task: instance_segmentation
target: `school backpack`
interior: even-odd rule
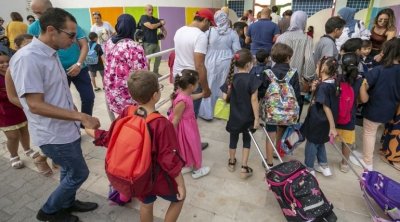
[[[342,81],[341,81],[339,85],[340,89],[339,100],[338,114],[337,123],[341,125],[347,124],[351,121],[353,105],[354,105],[354,91],[352,87],[349,83]]]
[[[88,65],[94,65],[98,64],[99,59],[98,56],[99,58],[97,51],[95,49],[97,45],[97,43],[93,43],[91,47],[89,47],[89,50],[85,60],[85,63]]]
[[[337,218],[333,212],[333,205],[329,202],[320,188],[317,180],[306,168],[302,163],[296,160],[292,160],[287,162],[284,162],[272,168],[266,175],[266,179],[268,184],[279,204],[287,221],[336,221]]]
[[[132,105],[128,107],[128,114],[114,123],[105,159],[105,168],[107,176],[114,189],[128,197],[135,197],[146,194],[152,190],[157,172],[153,172],[152,157],[152,149],[151,136],[148,127],[148,123],[157,118],[163,118],[162,114],[156,113],[147,114],[147,118],[140,114],[140,112],[145,112],[140,108],[139,107]]]
[[[268,124],[275,125],[291,125],[296,124],[299,117],[299,107],[294,90],[289,82],[290,80],[296,72],[296,69],[290,69],[284,78],[280,80],[274,74],[270,68],[264,71],[271,82],[268,87],[265,95],[261,102],[261,116],[264,121]]]

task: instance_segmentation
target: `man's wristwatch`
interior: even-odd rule
[[[80,69],[82,65],[80,62],[77,62],[76,64]]]

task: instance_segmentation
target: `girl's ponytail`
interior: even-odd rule
[[[229,72],[226,80],[226,84],[228,88],[227,91],[226,102],[229,103],[230,101],[230,99],[232,92],[233,77],[235,65],[235,57],[233,57],[231,61]]]
[[[181,77],[178,75],[175,77],[174,84],[174,86],[173,91],[170,97],[173,103],[173,100],[177,97],[177,93],[176,93],[179,87],[179,82]]]

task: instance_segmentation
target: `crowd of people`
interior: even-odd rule
[[[177,221],[187,192],[182,175],[189,172],[194,180],[208,175],[212,168],[203,165],[202,150],[209,145],[202,142],[197,122],[198,117],[213,122],[217,101],[230,104],[230,112],[226,126],[229,137],[227,171],[234,172],[238,163],[236,151],[240,133],[243,140],[243,150],[240,162],[240,178],[245,179],[254,174],[249,162],[251,142],[248,130],[258,128],[263,121],[270,139],[265,141],[266,162],[270,167],[274,165],[273,145],[278,148],[280,156],[284,156],[280,142],[287,123],[299,122],[305,101],[310,103],[301,131],[306,139],[304,164],[311,173],[319,172],[326,176],[332,176],[324,144],[336,138],[342,144],[344,157],[351,160],[346,146],[354,146],[356,138],[355,127],[361,117],[363,130],[363,150],[359,154],[363,167],[373,170],[373,156],[378,127],[386,123],[386,131],[382,138],[381,159],[400,171],[400,147],[397,142],[400,113],[400,39],[396,37],[395,14],[390,8],[383,9],[377,14],[370,31],[362,21],[354,19],[356,9],[345,7],[325,23],[325,36],[314,36],[312,25],[306,29],[308,14],[303,11],[286,10],[280,18],[278,6],[264,7],[255,18],[252,10],[247,10],[237,22],[228,19],[229,8],[225,7],[215,13],[208,9],[198,9],[191,23],[178,29],[174,35],[174,52],[169,61],[174,89],[167,118],[156,118],[147,124],[155,152],[154,163],[156,173],[152,190],[144,194],[133,194],[117,189],[117,202],[122,205],[137,197],[141,202],[141,221],[152,221],[154,203],[158,196],[171,202],[165,217],[167,221]],[[93,211],[99,206],[95,203],[76,200],[76,192],[89,175],[89,169],[82,155],[81,142],[81,128],[94,138],[95,145],[108,147],[115,136],[113,126],[130,115],[131,107],[135,107],[135,114],[146,118],[147,114],[157,113],[154,105],[159,101],[163,87],[158,81],[161,56],[155,58],[153,72],[150,72],[150,62],[146,55],[160,52],[159,41],[167,36],[166,21],[153,17],[153,6],[146,5],[144,14],[138,21],[129,14],[119,15],[114,29],[97,11],[92,13],[93,24],[88,36],[71,14],[60,8],[54,8],[49,0],[32,0],[31,7],[38,19],[28,15],[29,27],[18,12],[11,12],[11,21],[4,29],[3,20],[0,16],[0,129],[6,135],[11,167],[18,169],[24,166],[18,154],[18,144],[22,145],[25,154],[30,157],[43,175],[51,175],[52,170],[46,162],[49,157],[60,169],[60,183],[36,215],[39,221],[79,221],[78,217],[70,213]],[[96,83],[96,73],[100,74],[109,114],[113,124],[109,131],[100,129],[100,120],[92,116],[95,93],[102,90]],[[275,111],[271,93],[283,80],[290,88],[280,94],[293,105],[282,113],[294,112],[294,116],[280,116],[279,121],[269,115]],[[69,87],[72,82],[77,87],[81,100],[80,112],[74,104]],[[350,170],[344,158],[338,165],[341,172],[346,173]],[[344,95],[349,96],[351,104],[341,102]],[[31,149],[30,138],[40,151]],[[319,38],[315,47],[312,38]]]

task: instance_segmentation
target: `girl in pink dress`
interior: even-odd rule
[[[198,83],[199,77],[197,71],[185,69],[179,76],[175,77],[174,86],[174,91],[171,96],[172,102],[172,108],[168,118],[174,125],[178,139],[181,155],[186,163],[185,168],[181,170],[184,173],[192,172],[192,177],[196,179],[206,175],[211,171],[209,167],[202,166],[202,154],[200,136],[196,118],[194,111],[193,100],[199,99],[203,97],[203,93],[196,94],[192,94],[198,87]]]

